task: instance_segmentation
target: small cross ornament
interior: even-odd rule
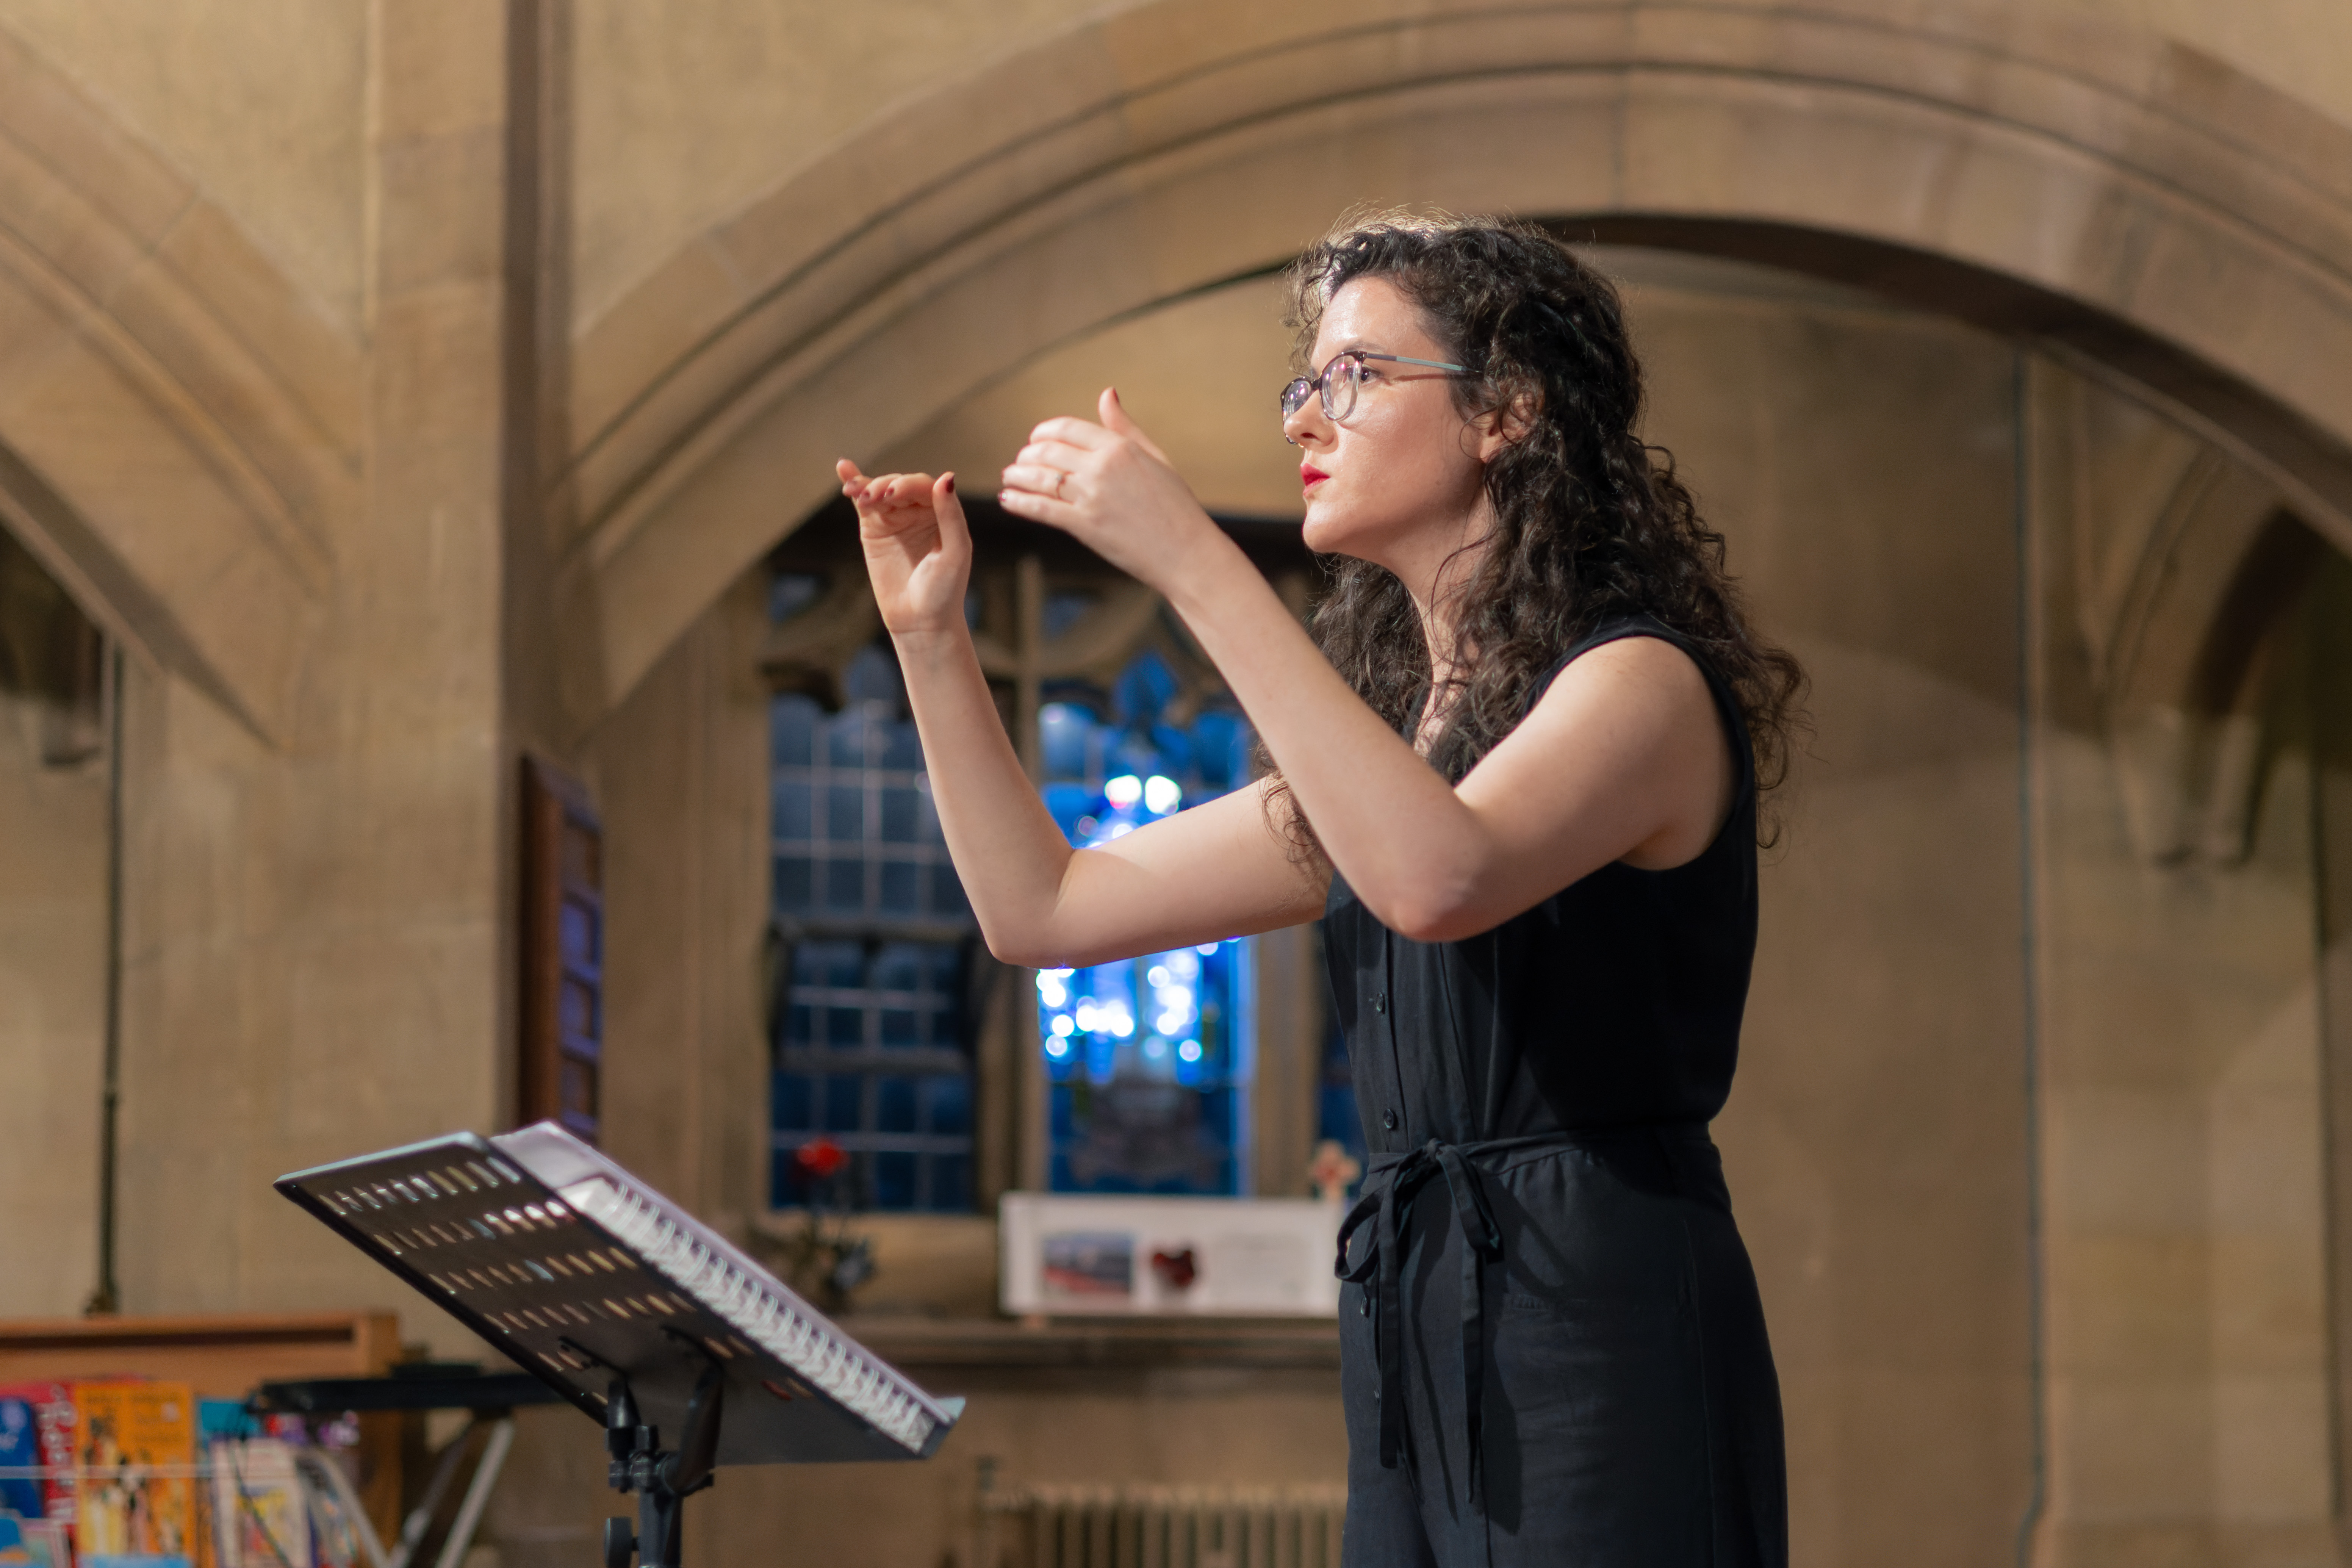
[[[1361,1163],[1348,1154],[1343,1145],[1336,1140],[1325,1140],[1318,1144],[1306,1173],[1321,1201],[1335,1205],[1342,1202],[1347,1189],[1361,1173]]]

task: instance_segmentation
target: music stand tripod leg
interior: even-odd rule
[[[436,1563],[436,1568],[461,1568],[511,1447],[517,1428],[513,1416],[508,1413],[494,1419],[485,1447]]]

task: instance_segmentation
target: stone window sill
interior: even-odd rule
[[[839,1321],[891,1363],[911,1370],[1078,1367],[1207,1367],[1336,1370],[1339,1360],[1338,1329],[1332,1320],[1183,1318],[1057,1318],[1015,1321],[997,1312],[997,1222],[987,1215],[863,1214],[852,1217],[849,1228],[873,1241],[876,1274]],[[806,1219],[799,1210],[758,1215],[752,1222],[755,1251],[779,1247],[799,1233]]]
[[[1258,1369],[1338,1370],[1339,1352],[1336,1322],[1323,1320],[1291,1321],[1190,1319],[1013,1321],[1002,1318],[931,1319],[909,1314],[864,1312],[845,1315],[841,1325],[893,1364],[911,1370],[1076,1367],[1213,1367]]]

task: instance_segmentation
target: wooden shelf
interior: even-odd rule
[[[242,1398],[263,1380],[380,1375],[399,1358],[397,1320],[392,1313],[343,1313],[119,1317],[86,1319],[0,1320],[0,1381],[73,1380],[125,1373],[188,1384],[202,1397]]]

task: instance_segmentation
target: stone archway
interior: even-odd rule
[[[359,477],[360,348],[317,313],[224,213],[152,151],[5,33],[0,33],[0,517],[109,631],[205,693],[260,737],[281,743],[292,730],[306,654],[328,590],[335,521],[349,512]]]
[[[1353,201],[1412,200],[1648,227],[1656,239],[1943,290],[1963,278],[2004,323],[2118,360],[2189,416],[2229,437],[2343,536],[2352,394],[2329,370],[2352,348],[2352,275],[2336,261],[2352,233],[2352,134],[2213,60],[2158,39],[1989,6],[1940,9],[1932,21],[1893,22],[1855,3],[1794,15],[1738,4],[1609,2],[1488,14],[1405,5],[1341,25],[1194,0],[1165,0],[1086,26],[973,76],[857,138],[684,248],[584,333],[574,355],[571,421],[582,442],[562,486],[571,593],[595,606],[592,709],[617,700],[704,605],[827,488],[830,458],[881,447],[1020,358],[1126,314],[1277,262]]]
[[[725,587],[830,489],[829,459],[883,449],[1024,359],[1125,317],[1276,265],[1355,201],[1412,201],[1550,217],[1605,238],[1740,257],[1857,282],[2019,336],[2114,383],[2224,448],[2314,529],[2352,547],[2352,133],[2226,68],[2155,37],[1967,4],[1898,21],[1849,0],[1791,13],[1754,5],[1614,0],[1489,13],[1402,3],[1339,26],[1214,0],[1158,0],[995,64],[845,144],[682,250],[581,336],[572,363],[571,426],[582,439],[556,500],[572,519],[566,586],[603,640],[572,650],[594,694],[575,722],[618,700]],[[2021,1522],[2043,1562],[2096,1561],[2128,1538],[2180,1545],[2242,1536],[2249,1558],[2284,1542],[2322,1554],[2326,1506],[2309,1487],[2277,1519],[2232,1523],[2229,1499],[2167,1500],[2165,1469],[2129,1454],[2113,1408],[2161,1358],[2109,1375],[2086,1341],[2063,1333],[2036,1351],[2036,1500]],[[2100,1055],[2111,996],[2086,991],[2049,1017],[2046,1117],[2039,1146],[2052,1164],[2032,1220],[2061,1232],[2137,1131],[2099,1121],[2120,1094],[2197,1126],[2231,1110],[2197,1085],[2147,1089]],[[2201,665],[2228,603],[2134,591],[2118,597],[2105,630],[2142,691]],[[2266,545],[2271,507],[2218,492],[2179,513],[2173,539],[2229,582]],[[2130,1281],[2098,1273],[2110,1237],[2085,1225],[2048,1243],[2073,1317],[2138,1311]],[[2326,1469],[2334,1439],[2296,1426],[2295,1474]],[[2210,1370],[2178,1376],[2183,1398],[2235,1397]],[[2182,1220],[2179,1246],[2225,1245],[2212,1224]],[[2084,779],[2104,765],[2089,741],[2063,753]],[[2297,1116],[2316,1105],[2299,1089],[2277,1101]],[[2302,1367],[2298,1400],[2324,1380]]]

